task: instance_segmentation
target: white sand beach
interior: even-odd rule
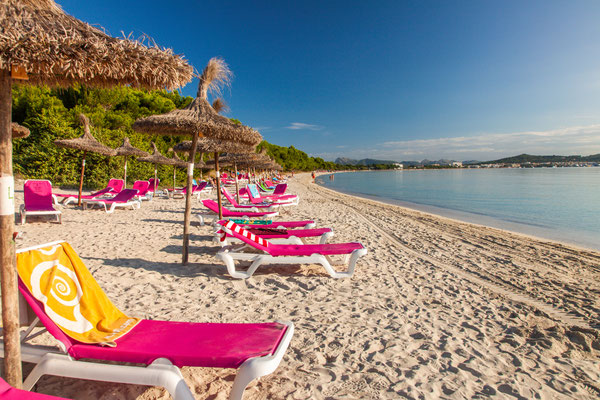
[[[600,253],[585,250],[486,227],[472,225],[408,209],[336,193],[311,183],[310,174],[299,174],[290,180],[289,191],[300,195],[300,204],[280,219],[314,219],[319,227],[332,227],[336,235],[329,242],[360,241],[370,252],[359,261],[353,278],[333,280],[320,266],[281,266],[260,268],[249,280],[232,279],[214,256],[219,247],[212,242],[211,226],[192,226],[190,264],[181,265],[184,200],[155,199],[136,210],[118,210],[113,214],[90,210],[64,209],[62,225],[51,222],[52,218],[28,218],[28,224],[16,226],[23,238],[16,240],[18,248],[64,239],[73,246],[112,301],[128,315],[154,319],[206,322],[262,322],[290,319],[297,329],[282,363],[274,373],[250,384],[244,399],[432,399],[441,398],[594,399],[600,397]],[[47,376],[39,381],[35,391],[77,399],[168,399],[170,394],[160,388],[87,381]],[[235,371],[183,367],[183,374],[198,399],[227,399]],[[22,186],[17,191],[17,208],[23,199]],[[194,212],[203,208],[194,198]],[[47,336],[39,340],[51,343]]]

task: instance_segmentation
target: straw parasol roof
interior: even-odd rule
[[[161,48],[148,38],[137,40],[113,38],[100,30],[67,14],[53,0],[0,0],[0,63],[0,69],[10,70],[12,66],[22,67],[26,70],[30,84],[46,84],[58,86],[67,86],[75,82],[96,86],[128,85],[150,89],[161,88],[171,90],[184,85],[192,79],[193,69],[182,56],[173,54],[172,50]]]
[[[182,167],[185,167],[189,164],[186,161],[181,159],[176,153],[173,149],[170,150],[173,150],[173,154],[172,159],[178,162],[179,162],[183,163]],[[201,169],[207,165],[201,160],[200,160],[194,163],[194,169]]]
[[[254,153],[254,146],[250,146],[242,143],[216,140],[211,138],[199,138],[197,141],[196,151],[203,153],[226,152],[241,153]],[[179,153],[188,152],[192,149],[192,141],[183,141],[173,147],[174,151]]]
[[[176,159],[166,157],[160,153],[156,146],[157,145],[152,141],[152,154],[136,159],[139,161],[152,163],[156,164],[167,165],[173,165],[182,167],[186,167],[187,163],[181,160],[174,160]]]
[[[131,156],[142,157],[150,155],[146,152],[131,145],[129,138],[125,136],[123,143],[123,145],[115,149],[116,153],[116,156]]]
[[[102,154],[108,156],[112,156],[116,155],[116,150],[102,144],[94,138],[90,131],[90,123],[88,117],[83,114],[80,114],[80,122],[82,123],[84,131],[83,135],[77,138],[71,139],[54,140],[54,144],[60,147],[92,152]]]
[[[12,135],[12,139],[19,139],[28,137],[30,134],[30,130],[27,128],[21,125],[14,122],[12,122],[11,125]]]
[[[255,130],[241,124],[237,124],[225,117],[218,114],[209,103],[207,98],[209,90],[218,92],[222,87],[229,84],[232,74],[225,62],[219,58],[212,58],[201,75],[196,99],[184,109],[179,109],[160,115],[155,115],[137,120],[132,126],[134,130],[151,134],[166,135],[180,135],[193,137],[194,135],[226,141],[240,142],[252,146],[258,145],[263,137]]]

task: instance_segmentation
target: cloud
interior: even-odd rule
[[[540,155],[587,155],[600,153],[600,124],[584,126],[579,126],[543,131],[533,131],[487,134],[486,133],[473,136],[466,136],[411,140],[389,141],[373,145],[369,148],[349,149],[334,156],[332,152],[320,153],[323,158],[330,159],[339,156],[355,158],[372,158],[398,160],[415,160],[448,158],[462,161],[474,159],[483,161],[492,160],[524,153]]]
[[[292,122],[289,126],[285,127],[288,129],[297,130],[312,130],[314,131],[321,130],[325,127],[319,125],[309,124],[297,122]]]

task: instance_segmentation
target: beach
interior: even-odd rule
[[[315,185],[308,174],[298,174],[289,181],[289,191],[300,196],[299,205],[277,219],[314,219],[319,227],[331,227],[336,235],[329,242],[361,241],[369,253],[359,260],[353,278],[333,279],[319,265],[261,267],[249,280],[232,279],[214,256],[219,248],[212,240],[212,227],[192,224],[189,265],[181,265],[184,200],[158,198],[135,210],[118,210],[112,214],[91,210],[64,209],[62,225],[51,222],[52,218],[29,219],[27,224],[15,227],[23,236],[17,240],[17,248],[63,239],[73,246],[114,304],[129,316],[177,321],[208,322],[246,322],[293,321],[296,331],[285,357],[275,372],[251,383],[246,390],[244,399],[425,399],[446,398],[591,399],[600,397],[600,253],[487,227],[465,223],[417,211],[342,194]],[[169,399],[168,393],[161,388],[87,381],[47,376],[40,380],[35,391],[77,399]],[[205,368],[183,368],[182,373],[198,399],[227,399],[235,371]],[[17,210],[23,199],[22,184],[15,192]],[[35,340],[49,345],[53,341],[47,334]],[[204,209],[194,198],[193,213]]]

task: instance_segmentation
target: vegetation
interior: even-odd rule
[[[115,148],[122,144],[124,137],[129,137],[132,145],[149,152],[153,140],[162,154],[170,156],[167,151],[186,137],[146,135],[133,131],[131,125],[136,119],[155,114],[160,114],[188,105],[192,98],[164,91],[148,91],[122,87],[110,89],[91,89],[84,86],[76,86],[66,89],[53,89],[35,86],[14,86],[13,91],[13,121],[29,128],[32,134],[25,140],[13,140],[13,163],[15,175],[25,178],[50,179],[54,185],[78,185],[80,175],[82,152],[58,147],[52,142],[57,139],[68,139],[80,136],[83,132],[79,122],[79,114],[83,113],[89,117],[92,125],[92,134],[103,144]],[[317,170],[365,169],[388,169],[390,165],[341,165],[308,155],[292,146],[282,147],[263,141],[258,149],[266,148],[268,153],[286,170],[306,171]],[[87,188],[103,187],[110,177],[123,176],[124,157],[107,157],[89,152],[86,156],[86,171],[83,184]],[[128,181],[151,178],[154,172],[154,165],[137,161],[132,157],[128,159]],[[173,175],[173,166],[158,166],[159,177],[164,184],[169,185]],[[177,170],[177,179],[180,184],[184,182],[187,171]]]

